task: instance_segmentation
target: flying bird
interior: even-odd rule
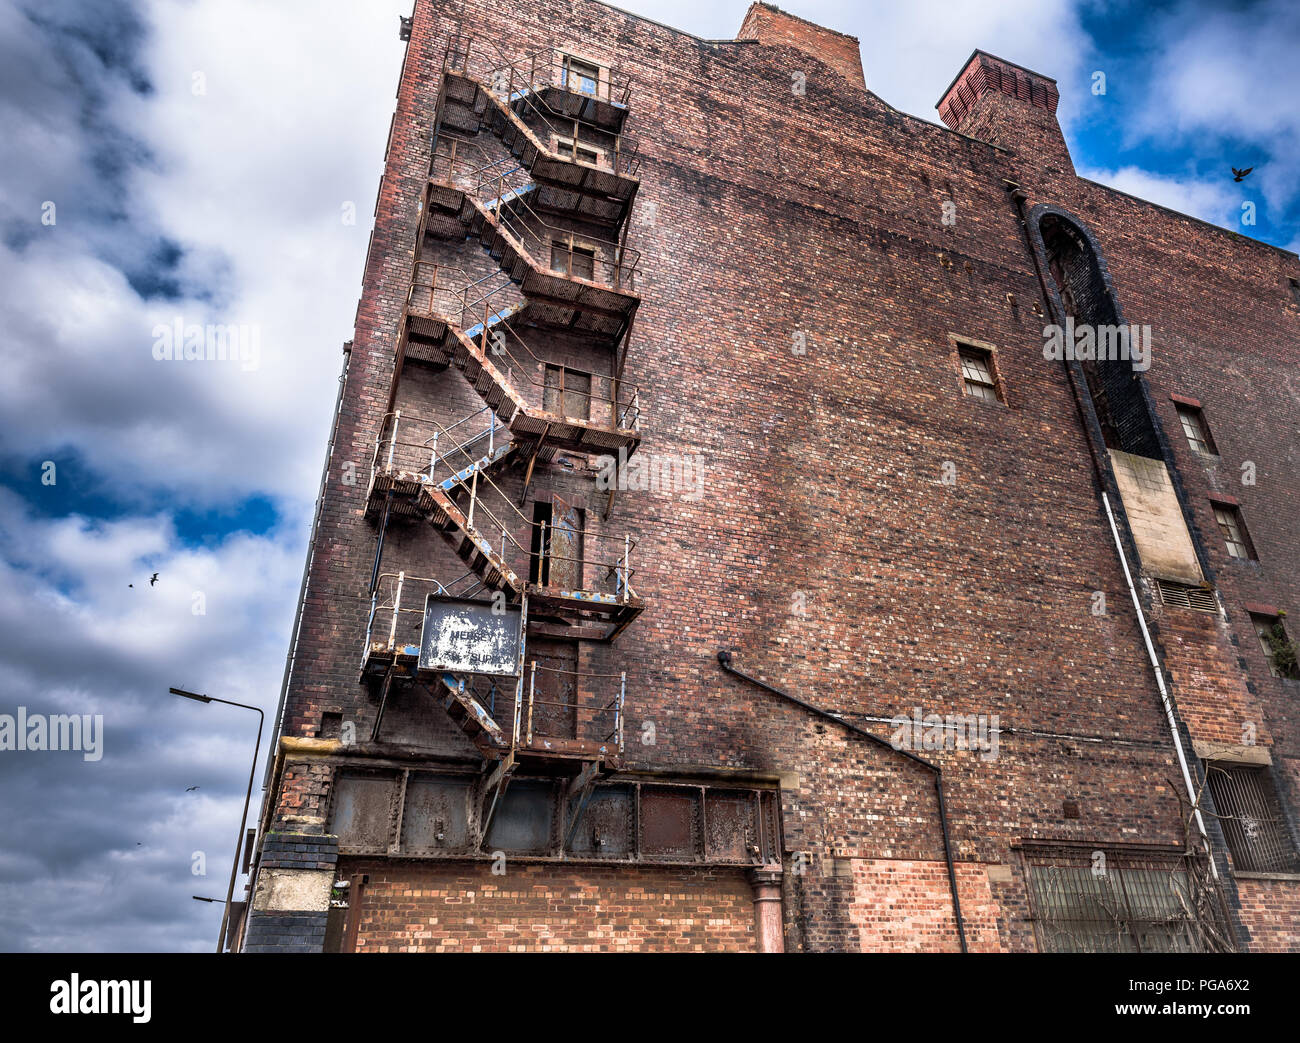
[[[1241,169],[1233,167],[1232,170],[1234,177],[1234,182],[1240,182],[1252,172],[1254,166]]]
[[[186,792],[194,791],[201,787],[197,785],[186,788]]]
[[[152,576],[149,582],[151,587],[157,583],[159,575],[156,571]]]

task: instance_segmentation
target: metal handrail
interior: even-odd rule
[[[547,539],[548,522],[535,522],[526,516],[506,493],[477,465],[479,461],[464,448],[483,434],[440,452],[437,442],[450,431],[438,421],[427,417],[419,417],[396,410],[385,415],[378,440],[387,448],[387,469],[391,470],[397,446],[416,447],[430,454],[426,481],[438,484],[438,463],[446,464],[447,477],[440,479],[449,494],[454,490],[470,496],[466,513],[466,527],[478,531],[483,527],[474,525],[476,518],[488,517],[493,546],[499,533],[502,560],[506,561],[507,543],[521,554],[531,567],[533,563],[565,561],[576,565],[579,581],[587,568],[604,569],[606,578],[613,576],[616,596],[625,603],[636,594],[629,583],[636,571],[630,564],[631,553],[639,543],[628,534],[623,536],[594,532],[586,528],[569,530],[583,538],[584,549],[590,549],[588,541],[596,541],[596,548],[615,544],[614,556],[608,560],[554,553]],[[397,440],[402,421],[426,424],[434,429],[433,436],[420,442]],[[495,493],[508,509],[509,526],[483,501],[487,492]],[[526,546],[515,536],[520,529],[528,534]],[[538,534],[540,551],[533,552],[531,538]],[[391,433],[386,441],[382,433],[388,429],[391,419]],[[452,453],[459,453],[464,462],[453,461]],[[381,444],[376,445],[376,461],[381,454]],[[578,582],[577,589],[590,589]],[[464,474],[473,471],[468,480]]]
[[[592,419],[594,403],[608,404],[614,430],[634,430],[640,422],[640,388],[611,374],[591,373],[592,379],[607,382],[610,392],[606,395],[563,388],[555,389],[537,376],[537,367],[560,364],[537,355],[504,316],[506,307],[493,299],[506,292],[513,292],[514,285],[504,273],[494,273],[457,287],[458,278],[438,283],[449,272],[465,277],[464,269],[432,262],[416,261],[416,272],[408,292],[408,310],[419,315],[437,315],[445,321],[454,322],[462,333],[481,323],[483,327],[481,349],[485,356],[507,357],[512,364],[506,380],[514,382],[514,366],[518,366],[527,385],[541,389],[543,406],[547,389],[560,391],[562,408],[565,394],[580,395],[588,400],[588,423]],[[431,282],[421,282],[419,272],[424,269],[433,269]],[[421,309],[421,290],[428,290],[428,306]],[[513,341],[526,355],[519,355],[506,346]],[[502,338],[491,336],[500,329]],[[496,279],[499,285],[484,286]]]
[[[495,60],[488,55],[488,60],[500,63],[489,69],[487,81],[478,80],[495,94],[505,93],[505,102],[508,107],[517,89],[521,90],[520,98],[542,122],[559,136],[560,130],[552,120],[565,120],[565,132],[572,128],[574,142],[578,140],[577,128],[585,125],[600,134],[613,139],[614,171],[634,176],[639,163],[639,145],[625,134],[612,132],[590,121],[561,114],[550,107],[540,93],[540,87],[556,88],[581,97],[594,97],[601,101],[599,94],[571,90],[566,83],[556,83],[551,75],[556,63],[536,61],[549,48],[542,48],[517,60],[509,60],[492,41],[485,41],[496,53]],[[456,72],[468,78],[474,78],[469,70],[469,57],[475,40],[453,34],[445,48],[442,72]],[[609,95],[605,100],[626,108],[631,92],[632,77],[618,75],[611,65],[607,79]],[[529,61],[528,72],[523,69],[523,61]],[[463,51],[456,48],[463,41]],[[534,98],[547,110],[543,111]],[[548,155],[556,155],[546,148]],[[579,162],[575,154],[572,161]]]
[[[574,249],[583,249],[582,244],[594,244],[602,249],[592,251],[593,273],[589,281],[618,290],[634,288],[636,275],[640,272],[640,252],[621,243],[589,235],[575,236],[573,231],[546,221],[518,194],[506,202],[502,201],[505,194],[516,190],[506,188],[505,176],[489,181],[478,190],[497,188],[496,194],[485,201],[485,209],[492,214],[500,228],[511,234],[537,267],[552,271],[557,271],[549,261],[542,261],[527,247],[525,239],[554,250],[556,243],[567,244],[568,261],[563,272],[567,278],[581,278],[573,274]],[[612,272],[612,281],[598,282],[596,277],[598,266],[606,266]],[[523,220],[530,220],[553,234],[545,238]],[[517,209],[524,211],[522,216],[516,214]],[[614,257],[603,256],[610,252]]]
[[[585,126],[600,134],[613,139],[613,170],[633,176],[639,163],[639,144],[624,134],[612,132],[590,121],[560,113],[547,104],[539,88],[557,88],[575,96],[600,99],[599,95],[570,89],[567,83],[557,83],[552,75],[557,63],[536,60],[550,48],[544,48],[513,61],[504,58],[499,49],[492,45],[502,63],[489,72],[488,84],[495,95],[504,95],[505,105],[510,106],[514,100],[522,101],[556,136],[563,136],[571,130],[573,142],[579,143],[578,127]],[[603,100],[626,107],[632,82],[629,76],[624,82],[621,101],[611,96]],[[606,67],[610,74],[608,82],[612,85],[615,80],[614,67]],[[566,126],[555,125],[561,119]],[[528,64],[527,73],[524,68],[525,60]],[[575,148],[574,161],[578,161]],[[544,112],[537,102],[546,108]]]
[[[557,243],[567,246],[567,261],[563,271],[566,277],[573,278],[573,259],[576,251],[590,244],[598,248],[592,251],[592,282],[596,282],[597,268],[610,270],[610,280],[596,283],[620,290],[625,282],[630,291],[640,270],[641,252],[621,242],[587,234],[577,235],[571,230],[547,221],[523,198],[522,192],[531,182],[520,184],[515,175],[524,169],[516,166],[508,170],[500,169],[505,162],[500,160],[478,165],[459,155],[454,143],[450,153],[436,153],[431,163],[431,179],[465,192],[482,205],[501,229],[515,239],[518,247],[538,269],[556,271],[549,259],[538,256],[538,248],[545,248],[551,253]],[[550,234],[545,238],[524,221],[535,222]],[[441,182],[438,177],[440,165],[446,167],[446,180]],[[505,195],[513,193],[513,198],[506,200]]]
[[[535,706],[556,706],[566,709],[573,708],[575,715],[575,732],[580,730],[580,717],[584,713],[590,718],[613,711],[613,728],[600,741],[614,740],[618,754],[623,752],[624,722],[624,710],[626,691],[626,672],[607,674],[541,667],[535,659],[530,661],[525,744],[531,747],[534,731],[533,719]],[[539,669],[545,672],[571,676],[576,679],[587,678],[619,678],[619,692],[604,705],[583,707],[578,703],[576,695],[573,702],[541,699],[536,696],[536,674]]]

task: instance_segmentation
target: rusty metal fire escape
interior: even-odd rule
[[[626,712],[626,674],[558,669],[527,655],[529,630],[568,640],[611,643],[644,608],[633,587],[635,539],[582,526],[580,514],[556,496],[549,521],[523,514],[536,467],[548,465],[558,453],[630,455],[639,447],[640,393],[623,379],[626,346],[640,300],[635,291],[640,257],[626,245],[630,211],[638,189],[636,149],[622,132],[629,91],[608,69],[600,80],[573,77],[547,50],[513,62],[497,57],[471,63],[470,41],[453,36],[444,55],[429,178],[422,196],[413,273],[401,320],[387,410],[374,444],[366,513],[381,529],[361,668],[380,693],[373,737],[377,739],[394,679],[424,684],[439,697],[449,717],[484,755],[481,820],[485,823],[516,770],[568,775],[576,819],[596,780],[620,764]],[[519,619],[517,668],[507,676],[427,669],[421,655],[430,603],[451,604],[471,613],[489,596]],[[393,517],[425,522],[456,551],[468,570],[455,581],[378,571],[386,527]],[[452,424],[401,407],[397,388],[411,365],[461,372],[483,405]],[[580,337],[609,349],[609,372],[566,387],[566,369],[553,365],[545,346],[556,336]],[[473,256],[461,267],[420,257],[427,240],[474,242],[494,265],[486,276]],[[518,503],[501,488],[503,473],[512,466],[521,472]],[[495,158],[476,139],[485,134],[498,143]]]

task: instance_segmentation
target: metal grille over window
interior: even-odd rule
[[[1290,839],[1275,790],[1266,769],[1261,767],[1210,763],[1207,770],[1209,784],[1236,870],[1250,872],[1300,872],[1300,859]]]
[[[1086,845],[1026,845],[1024,855],[1029,877],[1031,905],[1040,952],[1194,952],[1221,951],[1231,948],[1222,897],[1209,875],[1205,860],[1181,853],[1144,849],[1091,848]]]
[[[988,355],[983,352],[968,348],[961,348],[960,353],[961,368],[966,394],[992,402],[999,401]]]

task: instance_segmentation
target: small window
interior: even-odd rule
[[[967,395],[987,401],[996,403],[1000,401],[997,389],[991,352],[968,345],[959,345],[959,355],[964,388]]]
[[[1300,862],[1288,834],[1275,788],[1267,770],[1263,767],[1212,762],[1207,765],[1207,778],[1235,870],[1250,872],[1294,872],[1300,869]]]
[[[1258,560],[1238,508],[1231,504],[1216,502],[1213,506],[1214,514],[1228,552],[1231,557],[1244,560]]]
[[[1297,662],[1297,645],[1290,640],[1280,617],[1251,614],[1252,625],[1257,635],[1271,674],[1275,677],[1290,679],[1300,679],[1300,666]]]
[[[1191,406],[1179,404],[1176,408],[1185,434],[1192,449],[1202,455],[1217,456],[1218,452],[1201,409]]]
[[[1292,295],[1297,304],[1300,304],[1300,280],[1293,278],[1289,278],[1288,281]]]
[[[572,277],[594,280],[595,264],[595,250],[571,244],[562,240],[553,240],[551,251],[551,270],[564,273]]]
[[[573,92],[595,96],[598,92],[601,75],[601,67],[595,64],[566,54],[561,58],[561,85]]]

